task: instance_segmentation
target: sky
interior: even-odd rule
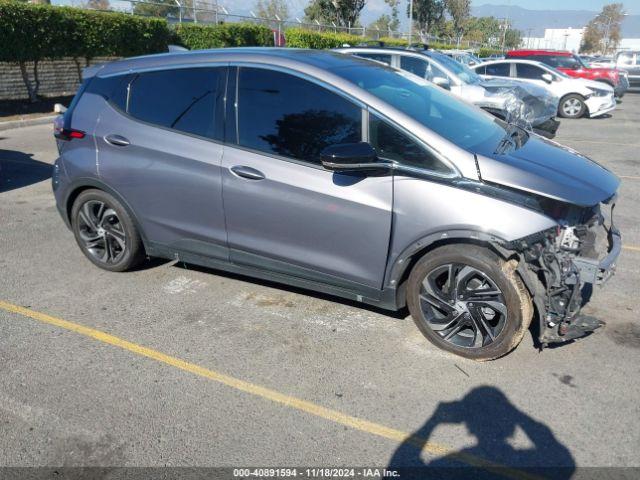
[[[487,4],[498,5],[507,5],[509,4],[532,10],[583,10],[600,11],[603,6],[615,2],[612,0],[515,0],[473,0],[471,5],[478,6]],[[628,14],[640,14],[640,0],[616,0],[623,3]]]
[[[495,5],[511,5],[533,10],[581,10],[600,11],[604,5],[612,3],[617,0],[471,0],[474,7],[488,4]],[[363,13],[368,23],[383,13],[389,13],[390,9],[383,0],[368,0]],[[239,13],[246,14],[252,9],[258,0],[218,0],[219,4],[226,6],[231,13]],[[292,15],[300,15],[310,0],[287,0]],[[640,15],[640,0],[618,0],[624,4],[626,12],[633,15]],[[113,5],[122,8],[129,8],[131,3],[112,0]],[[53,0],[53,3],[72,4],[73,0]],[[403,11],[408,0],[401,0],[401,12]],[[215,3],[215,0],[199,0],[205,3]]]

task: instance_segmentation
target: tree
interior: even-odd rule
[[[443,20],[446,6],[445,4],[445,0],[415,0],[413,6],[413,20],[420,31],[426,33],[432,33],[432,29]],[[409,7],[407,7],[407,16],[409,16]]]
[[[519,47],[522,40],[520,31],[515,29],[508,29],[505,33],[505,37],[504,42],[505,49],[514,49]]]
[[[623,3],[612,3],[614,4],[605,5],[600,13],[593,19],[589,23],[585,29],[581,46],[579,51],[587,53],[602,51],[605,56],[613,45],[615,49],[620,41],[620,30],[622,19],[624,18]]]
[[[287,4],[285,0],[258,0],[255,6],[256,13],[258,17],[263,18],[273,19],[277,17],[284,21],[289,17],[289,12]]]
[[[502,38],[501,29],[502,26],[500,21],[494,17],[471,17],[468,21],[466,27],[466,39],[486,44],[495,44],[499,43],[498,40]]]
[[[312,0],[305,9],[305,18],[309,21],[317,21],[321,23],[329,24],[333,22],[338,26],[353,26],[357,23],[360,13],[366,4],[366,0]]]
[[[396,31],[399,25],[399,21],[395,20],[389,15],[383,14],[375,21],[369,25],[369,29],[378,31],[379,36],[383,36],[388,35],[390,31]]]
[[[385,0],[385,3],[391,7],[391,21],[390,26],[391,30],[396,30],[400,27],[399,15],[399,11],[398,6],[401,0]]]
[[[110,4],[109,0],[88,0],[85,5],[86,8],[98,10],[110,10]]]
[[[177,17],[179,16],[179,10],[174,0],[154,0],[154,3],[150,4],[144,3],[135,3],[133,9],[133,13],[137,15],[147,16],[164,17],[170,16]],[[182,6],[186,6],[184,2]]]
[[[446,8],[451,17],[455,34],[459,43],[466,29],[470,14],[470,0],[446,0]]]

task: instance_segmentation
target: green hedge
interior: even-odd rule
[[[79,60],[83,58],[87,61],[96,56],[131,56],[166,51],[171,33],[164,19],[138,17],[121,13],[88,11],[76,8],[24,3],[0,0],[0,61],[18,63],[31,101],[36,101],[40,82],[38,78],[38,61],[68,57],[75,57],[79,75],[81,71]],[[27,73],[26,62],[34,62],[32,80]]]
[[[319,49],[334,48],[340,47],[346,44],[354,46],[364,42],[371,41],[371,39],[361,36],[343,33],[323,32],[313,31],[301,28],[290,28],[285,31],[286,47]],[[402,47],[407,47],[407,40],[388,37],[383,37],[374,41],[383,41],[387,46]],[[438,43],[429,43],[430,47],[436,49],[452,49],[456,46]]]
[[[175,26],[176,42],[192,50],[225,47],[258,46],[274,46],[273,32],[266,26],[247,23],[229,23],[219,25],[209,26],[193,24],[179,24]]]
[[[490,57],[488,56],[495,55],[501,55],[505,52],[499,49],[482,47],[478,50],[478,57],[483,58]]]
[[[343,33],[323,32],[312,31],[300,28],[290,28],[285,31],[286,47],[299,48],[323,49],[340,47],[346,44],[353,46],[367,39],[360,36]]]
[[[1,1],[0,6],[0,61],[14,62],[35,61],[65,57],[128,56],[166,51],[171,34],[166,21],[162,19],[141,17],[113,12],[99,12],[79,9],[75,8]]]

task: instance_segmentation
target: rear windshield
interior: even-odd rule
[[[506,131],[498,121],[474,107],[454,97],[438,87],[413,75],[399,72],[383,65],[372,64],[334,68],[332,72],[353,83],[409,116],[458,146],[470,150],[482,147],[494,148],[504,136]]]

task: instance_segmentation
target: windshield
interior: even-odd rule
[[[399,72],[388,67],[371,63],[370,65],[349,66],[334,68],[332,72],[372,94],[398,110],[409,116],[444,138],[465,149],[473,151],[481,147],[495,149],[507,131],[498,120],[472,106],[467,104],[427,81],[405,72]]]
[[[460,78],[461,81],[466,84],[479,84],[482,80],[480,76],[469,68],[467,65],[462,64],[448,56],[437,52],[427,52],[426,55],[440,63],[444,67]]]
[[[544,64],[544,68],[553,72],[553,74],[560,76],[558,77],[567,78],[571,78],[569,75],[548,64]]]
[[[590,68],[590,65],[586,62],[579,56],[574,54],[573,57],[583,68]]]

